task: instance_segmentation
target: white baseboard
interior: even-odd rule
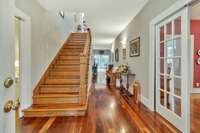
[[[195,94],[196,93],[200,93],[200,88],[194,88],[191,90],[192,91],[190,92]]]
[[[150,100],[145,97],[141,95],[141,101],[147,108],[151,110],[151,107]]]

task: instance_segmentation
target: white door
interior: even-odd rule
[[[188,132],[188,124],[187,126],[189,115],[188,109],[189,105],[189,75],[188,71],[189,65],[188,66],[189,61],[188,54],[189,56],[188,48],[189,50],[188,43],[189,28],[188,21],[189,23],[188,14],[188,10],[189,9],[185,8],[180,11],[176,13],[159,23],[156,27],[156,45],[157,49],[156,58],[156,111],[160,114],[179,129],[184,132]]]
[[[7,101],[16,99],[15,98],[15,89],[14,84],[7,88],[4,86],[4,82],[9,76],[14,82],[15,72],[15,63],[14,65],[15,59],[15,51],[14,24],[14,15],[13,17],[14,1],[12,0],[8,1],[4,0],[1,0],[0,3],[0,52],[0,133],[14,133],[15,131],[15,111],[11,110],[10,112],[5,113],[4,110],[4,106]]]

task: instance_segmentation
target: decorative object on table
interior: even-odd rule
[[[138,81],[134,81],[133,84],[133,91],[134,97],[134,101],[137,105],[141,100],[141,86],[139,82]]]
[[[126,48],[122,49],[123,59],[126,60],[126,49],[124,49]]]
[[[130,52],[129,50],[130,54],[130,57],[140,56],[140,37],[139,37],[131,41],[130,42],[129,46],[130,44],[129,48],[130,46]]]
[[[80,25],[77,25],[77,32],[81,32],[82,30],[82,25],[78,24]]]
[[[127,73],[128,71],[128,66],[123,64],[121,65],[119,65],[116,70],[117,73]]]
[[[115,61],[118,62],[119,60],[119,52],[118,47],[115,51]]]

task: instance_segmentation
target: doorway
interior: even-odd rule
[[[94,57],[94,62],[97,66],[97,81],[96,81],[99,88],[104,88],[106,85],[106,70],[109,63],[110,59],[109,55],[105,54],[95,54]]]
[[[15,118],[16,132],[20,132],[19,123],[19,119],[24,116],[23,115],[22,110],[29,107],[32,103],[32,98],[31,79],[31,33],[30,35],[31,31],[30,17],[20,10],[16,8],[15,7],[14,17],[13,15],[14,28],[14,45],[14,64],[13,68],[15,68],[14,75],[13,80],[14,78],[15,84],[15,104],[20,103],[20,104],[19,108],[16,108],[15,114]]]

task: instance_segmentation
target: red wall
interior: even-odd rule
[[[200,85],[200,65],[197,64],[197,60],[199,56],[198,57],[197,53],[200,48],[200,20],[191,20],[191,34],[195,35],[194,36],[194,80],[193,84],[194,88],[200,88],[200,86],[196,86],[198,85],[195,83],[199,83]]]

